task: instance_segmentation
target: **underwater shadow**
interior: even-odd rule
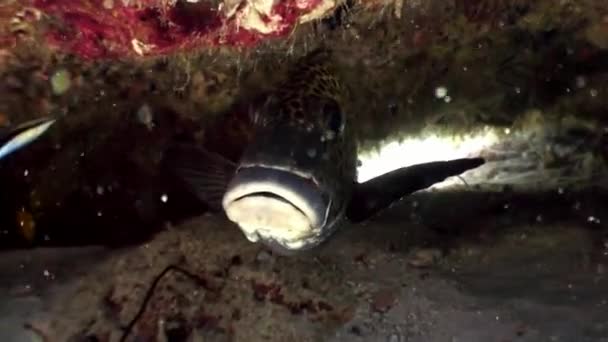
[[[437,248],[446,253],[461,243],[487,243],[512,230],[524,227],[547,226],[568,223],[573,223],[597,236],[599,245],[602,237],[608,233],[605,223],[608,219],[605,203],[608,203],[608,191],[599,187],[594,187],[573,191],[566,190],[521,192],[507,189],[503,191],[490,191],[472,188],[452,190],[447,189],[422,191],[412,194],[363,224],[352,224],[337,233],[340,239],[345,238],[355,243],[363,243],[371,249],[379,249],[406,255],[413,248]]]

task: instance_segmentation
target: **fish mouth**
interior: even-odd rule
[[[288,171],[264,166],[253,166],[240,169],[235,175],[228,187],[223,199],[223,207],[228,218],[237,224],[248,239],[253,242],[261,242],[274,250],[281,249],[285,252],[307,249],[318,243],[321,237],[322,229],[326,223],[330,202],[319,187],[310,179]]]

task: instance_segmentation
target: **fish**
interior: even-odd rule
[[[8,156],[30,144],[44,134],[56,121],[55,117],[47,116],[45,117],[39,118],[27,121],[14,127],[4,127],[0,129],[0,160],[5,158]]]
[[[185,186],[214,212],[224,212],[228,219],[236,224],[249,241],[262,244],[278,254],[291,255],[318,247],[346,222],[357,223],[364,222],[407,195],[484,164],[484,158],[465,158],[415,165],[398,169],[361,183],[357,183],[357,146],[353,118],[343,111],[345,89],[337,76],[330,49],[321,47],[302,57],[292,65],[285,79],[269,92],[266,100],[249,115],[249,134],[236,158],[229,158],[199,143],[174,142],[165,150],[163,158],[173,173]]]

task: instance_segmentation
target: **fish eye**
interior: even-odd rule
[[[326,118],[329,129],[336,133],[341,133],[344,124],[341,109],[337,102],[332,100],[324,104],[323,109],[323,113],[325,118]]]

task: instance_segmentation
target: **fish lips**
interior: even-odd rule
[[[253,242],[261,242],[272,247],[278,246],[291,251],[305,249],[317,244],[322,235],[322,229],[326,224],[331,201],[314,181],[292,172],[265,166],[252,166],[240,168],[231,181],[223,198],[222,205],[229,219],[238,224],[241,229],[248,239]]]

